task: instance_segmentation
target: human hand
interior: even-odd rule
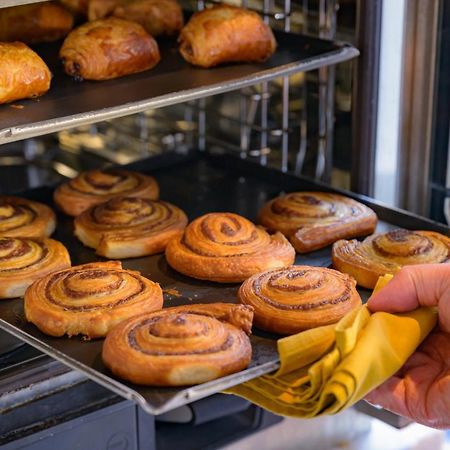
[[[436,428],[450,428],[450,264],[406,266],[378,293],[372,296],[367,305],[371,311],[404,312],[413,310],[420,306],[438,306],[439,325],[424,341],[397,374],[366,396],[366,400],[402,416],[408,417],[421,424]]]

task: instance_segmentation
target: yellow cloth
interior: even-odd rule
[[[398,371],[436,324],[438,316],[434,308],[420,308],[409,313],[393,314],[381,312],[371,313],[366,306],[361,306],[348,314],[336,324],[317,328],[281,339],[277,342],[280,359],[280,367],[277,372],[254,379],[229,389],[227,393],[238,395],[277,414],[301,418],[311,418],[323,414],[333,414],[351,406]],[[374,291],[385,285],[393,276],[380,278]]]

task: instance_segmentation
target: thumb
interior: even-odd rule
[[[424,264],[426,265],[406,266],[401,269],[388,284],[388,285],[370,298],[367,304],[368,308],[373,312],[379,311],[394,312],[405,312],[413,310],[420,306],[434,306],[438,307],[440,325],[443,330],[450,333],[450,264]]]

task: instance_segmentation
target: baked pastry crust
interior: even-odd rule
[[[335,323],[351,310],[361,305],[361,299],[356,289],[356,281],[349,276],[328,268],[305,266],[292,266],[287,268],[269,271],[254,275],[245,281],[241,286],[238,293],[239,302],[254,307],[254,323],[258,328],[275,333],[288,335],[297,333],[312,328]]]
[[[97,254],[114,259],[135,257],[159,253],[164,251],[169,240],[181,235],[188,222],[186,215],[181,209],[167,202],[131,197],[118,197],[101,204],[94,206],[75,218],[75,234],[85,245],[96,249]]]
[[[59,0],[68,10],[75,14],[84,16],[87,15],[89,0]]]
[[[295,251],[281,233],[270,235],[243,217],[232,213],[210,213],[198,218],[188,225],[182,236],[171,240],[166,247],[166,257],[169,265],[179,272],[195,278],[225,283],[240,282],[252,275],[268,269],[290,266],[295,261]]]
[[[275,198],[264,205],[259,214],[259,222],[272,231],[279,231],[289,238],[298,253],[305,253],[325,247],[340,239],[353,237],[364,236],[373,232],[376,228],[377,218],[376,213],[366,206],[350,198],[341,195],[322,192],[295,192]]]
[[[61,39],[67,35],[73,27],[73,15],[62,6],[56,2],[44,2],[38,3],[4,8],[0,8],[0,41],[8,42],[13,41],[20,41],[29,44],[33,44],[43,42],[49,42]]]
[[[8,43],[0,42],[0,59],[2,68],[0,71],[0,104],[7,103],[20,99],[37,97],[42,95],[49,90],[51,82],[51,73],[48,67],[40,57],[24,43],[18,42]]]
[[[20,297],[24,295],[26,289],[36,280],[52,272],[70,267],[70,258],[67,250],[60,242],[50,239],[37,240],[25,238],[20,238],[0,237],[0,299]]]
[[[60,56],[66,73],[78,79],[99,80],[111,79],[151,69],[160,61],[160,55],[157,43],[139,24],[112,17],[86,23],[75,29],[66,38],[60,51]]]
[[[180,52],[184,59],[194,65],[206,68],[212,67],[222,63],[241,62],[261,62],[267,60],[276,50],[276,41],[270,28],[257,13],[229,5],[216,5],[211,8],[195,13],[181,31],[179,38]]]
[[[116,7],[122,4],[126,4],[130,2],[130,0],[89,0],[87,10],[88,20],[92,21],[105,18],[112,15]]]
[[[131,197],[148,198],[154,200],[158,199],[159,195],[159,186],[154,178],[137,172],[127,171],[119,169],[107,169],[105,170],[95,170],[84,172],[73,179],[59,186],[54,193],[54,200],[58,207],[65,213],[72,216],[77,216],[90,207],[107,201],[112,198],[123,196]]]
[[[138,272],[123,269],[120,262],[110,261],[86,264],[53,273],[38,280],[27,289],[24,300],[25,315],[27,320],[35,324],[43,333],[53,336],[73,336],[81,334],[90,338],[104,337],[110,329],[123,320],[138,314],[143,314],[161,309],[163,304],[163,295],[159,284],[142,277]]]
[[[361,242],[356,240],[340,240],[333,245],[332,254],[333,266],[337,269],[353,276],[362,287],[373,289],[379,277],[386,274],[394,274],[406,265],[434,263],[450,263],[450,238],[439,233],[430,231],[412,231],[401,229],[397,229],[386,233],[376,234],[368,237]]]
[[[189,305],[164,309],[156,313],[144,314],[121,323],[108,334],[104,342],[102,356],[105,365],[117,376],[137,384],[161,386],[179,386],[203,383],[245,369],[250,362],[252,353],[250,341],[245,332],[252,318],[251,308],[240,305],[222,303]],[[246,324],[244,329],[240,328],[240,323]]]
[[[47,206],[41,203],[14,196],[6,196],[0,195],[0,237],[16,237],[39,238],[49,237],[54,232],[56,225],[56,220],[54,212]]]

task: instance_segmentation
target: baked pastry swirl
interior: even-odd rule
[[[12,196],[4,196],[0,195],[0,237],[16,237],[39,238],[49,237],[54,232],[56,225],[56,220],[54,212],[47,206],[41,203],[18,197]]]
[[[351,310],[361,304],[361,299],[356,289],[356,281],[347,275],[334,270],[321,267],[301,266],[292,266],[287,268],[269,271],[254,275],[245,281],[241,286],[238,293],[238,297],[241,303],[252,306],[254,310],[254,324],[261,329],[280,334],[294,334],[304,330],[334,323],[338,321]]]
[[[188,225],[182,236],[171,240],[166,247],[166,257],[169,265],[179,272],[195,278],[220,282],[239,282],[258,272],[270,269],[289,266],[294,262],[295,252],[293,248],[281,233],[270,235],[243,217],[233,213],[210,213],[198,218]]]
[[[155,313],[143,314],[121,323],[108,334],[104,342],[102,355],[105,365],[117,376],[137,384],[163,386],[178,386],[198,384],[245,369],[250,362],[252,353],[250,341],[245,332],[251,327],[252,313],[251,308],[240,305],[220,304],[196,304],[164,309]]]
[[[69,215],[75,216],[80,214],[91,206],[99,204],[113,198],[121,196],[157,199],[159,195],[159,187],[156,181],[153,177],[134,172],[117,169],[108,169],[104,170],[95,170],[84,172],[79,175],[75,178],[61,185],[55,190],[54,197],[54,201],[62,211]]]
[[[241,62],[261,62],[267,60],[276,50],[276,41],[270,28],[257,13],[233,6],[221,4],[195,13],[181,31],[179,38],[179,50],[184,59],[194,65],[206,68],[212,67],[222,63]]]
[[[358,284],[367,288],[373,289],[379,277],[386,274],[394,274],[406,265],[434,263],[450,263],[450,238],[439,233],[430,231],[412,231],[401,229],[397,229],[386,233],[376,234],[368,237],[361,242],[356,240],[340,240],[333,245],[332,254],[333,266],[342,272],[350,274],[356,279]]]
[[[106,335],[111,328],[121,321],[138,314],[143,314],[155,311],[162,308],[163,300],[162,291],[159,285],[143,277],[137,272],[123,269],[120,262],[111,261],[86,264],[72,267],[68,269],[52,273],[38,280],[27,289],[24,299],[25,318],[36,325],[43,333],[53,336],[73,336],[81,334],[90,338],[102,337]]]
[[[341,195],[322,192],[294,192],[276,198],[268,202],[261,210],[259,214],[259,222],[272,231],[279,231],[289,238],[298,253],[305,253],[325,247],[333,243],[339,239],[362,236],[372,233],[375,229],[377,222],[377,216],[370,208],[354,200]]]
[[[94,206],[75,218],[75,235],[86,245],[95,249],[99,255],[114,259],[135,257],[154,254],[164,251],[167,244],[170,239],[181,235],[188,221],[187,217],[181,209],[167,202],[131,197],[118,197],[101,204]]]
[[[50,239],[37,240],[26,238],[18,238],[0,237],[0,298],[14,298],[23,296],[28,286],[38,279],[52,272],[70,267],[70,257],[65,247],[60,242]]]
[[[90,80],[107,80],[151,69],[160,61],[160,55],[158,45],[154,39],[137,23],[124,20],[117,18],[112,17],[86,23],[72,31],[65,40],[60,50],[60,56],[65,72],[79,80],[85,79]]]

